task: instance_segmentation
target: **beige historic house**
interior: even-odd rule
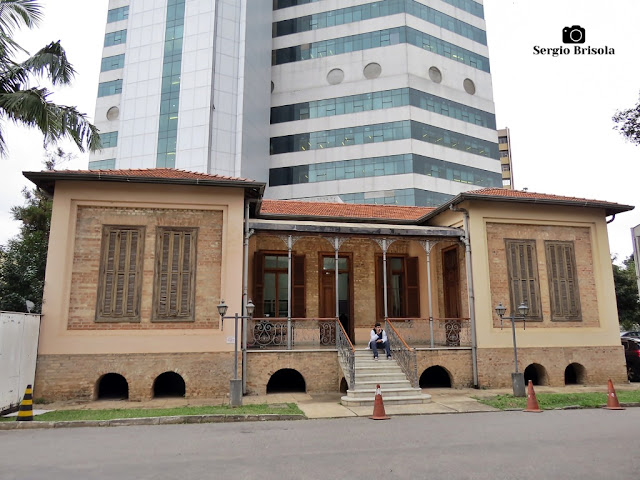
[[[27,177],[54,198],[34,396],[50,400],[119,396],[138,401],[172,393],[190,398],[219,396],[229,393],[229,380],[234,377],[234,349],[245,395],[279,391],[333,392],[367,390],[376,374],[357,368],[372,356],[365,351],[372,325],[380,320],[389,336],[394,359],[377,363],[400,368],[408,395],[428,386],[509,387],[514,366],[511,321],[501,322],[494,309],[501,302],[510,316],[522,302],[529,306],[525,324],[516,321],[519,371],[538,385],[597,384],[626,381],[625,359],[620,342],[606,219],[634,207],[600,201],[498,189],[464,192],[437,208],[263,200],[264,184],[249,180],[166,169],[145,170],[26,172]],[[221,319],[217,307],[224,298],[228,317],[245,314],[249,299],[256,306],[252,318],[238,320],[237,339],[234,318]]]

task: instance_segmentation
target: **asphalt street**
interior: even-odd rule
[[[587,410],[546,411],[542,413],[504,412],[442,415],[396,416],[386,421],[352,418],[298,421],[120,427],[0,431],[0,480],[137,479],[336,479],[457,479],[500,480],[534,479],[627,480],[640,478],[640,457],[638,451],[640,408],[631,408],[623,411]]]

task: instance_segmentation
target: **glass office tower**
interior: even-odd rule
[[[145,168],[163,166],[245,177],[268,182],[266,197],[286,199],[325,199],[334,201],[412,205],[437,205],[463,190],[502,186],[488,52],[482,3],[470,0],[111,0],[104,47],[96,116],[105,149],[91,157],[90,168]]]

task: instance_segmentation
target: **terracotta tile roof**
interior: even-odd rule
[[[452,199],[436,208],[428,217],[431,218],[439,214],[448,209],[452,205],[456,205],[466,200],[479,200],[513,202],[520,203],[535,204],[560,205],[576,207],[600,208],[605,210],[606,215],[611,215],[635,209],[633,206],[618,204],[618,203],[575,197],[548,194],[526,191],[513,190],[498,188],[486,188],[484,189],[472,190],[461,193]]]
[[[290,200],[262,200],[259,217],[304,217],[381,220],[396,221],[415,221],[433,210],[433,207],[417,207],[388,205],[356,204],[321,202],[310,202]]]
[[[113,182],[179,185],[190,185],[243,188],[247,197],[260,198],[264,190],[265,184],[254,180],[229,176],[209,174],[169,168],[153,168],[151,169],[125,169],[103,170],[61,170],[33,172],[23,172],[23,175],[45,191],[53,194],[57,181],[65,181]]]
[[[564,196],[525,191],[513,190],[498,188],[486,188],[484,189],[474,190],[466,192],[463,195],[467,196],[472,195],[497,196],[501,197],[514,198],[531,199],[554,200],[568,202],[573,202],[585,204],[589,204],[591,203],[600,205],[604,204],[617,205],[616,203],[584,198]]]
[[[244,178],[227,176],[214,174],[210,174],[170,168],[151,168],[149,169],[121,169],[99,170],[57,170],[56,172],[61,174],[94,175],[98,176],[103,175],[151,178],[174,179],[196,180],[200,179],[205,180],[223,180],[249,182],[255,182],[255,180]]]

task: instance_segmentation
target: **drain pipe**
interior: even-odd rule
[[[248,276],[249,254],[249,240],[253,233],[254,232],[249,230],[249,219],[250,203],[254,200],[245,199],[244,226],[243,255],[244,253],[242,303],[243,309],[242,332],[242,392],[244,396],[246,394],[247,352],[247,313],[246,306],[248,303]]]
[[[476,328],[475,309],[475,299],[473,283],[469,226],[469,211],[463,208],[455,208],[451,204],[449,210],[463,213],[464,227],[464,233],[463,242],[465,245],[465,255],[469,304],[470,323],[472,343],[472,357],[473,379],[474,388],[479,388],[478,381],[477,350]]]

